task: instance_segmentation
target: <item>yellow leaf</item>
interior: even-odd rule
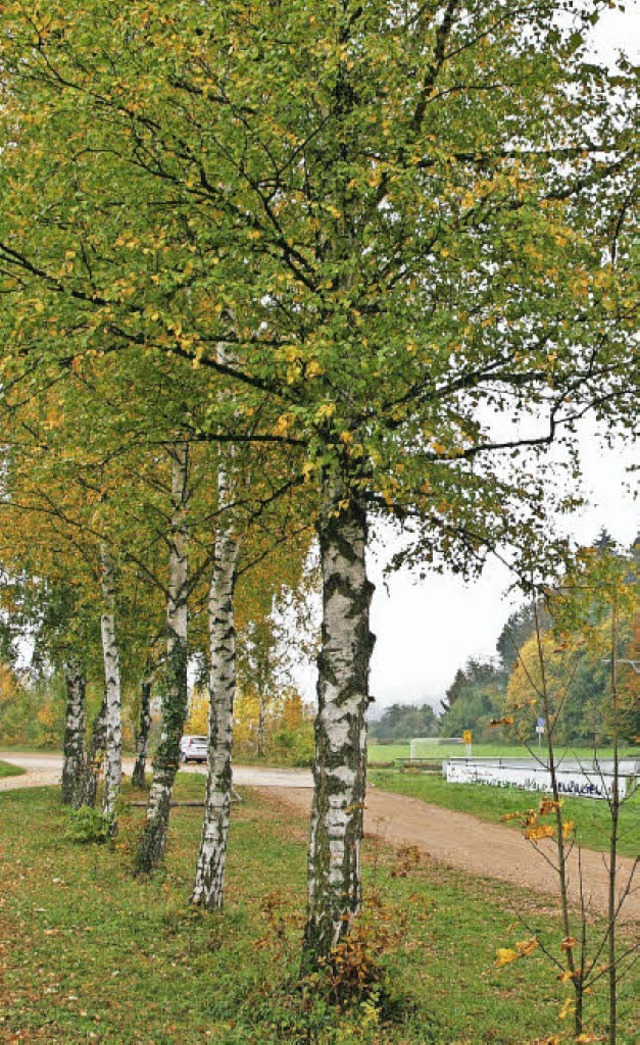
[[[533,937],[526,940],[521,941],[515,945],[519,952],[520,956],[527,956],[537,949],[539,945],[536,937]]]
[[[515,951],[508,948],[501,948],[496,951],[497,960],[496,961],[496,967],[501,967],[518,959],[521,956]]]

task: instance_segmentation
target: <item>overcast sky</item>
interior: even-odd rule
[[[506,569],[496,562],[491,563],[477,582],[467,584],[452,575],[433,575],[418,583],[404,570],[390,577],[385,588],[382,571],[388,548],[370,558],[371,575],[376,587],[372,608],[372,630],[378,636],[372,662],[371,691],[380,707],[396,702],[430,702],[437,706],[457,670],[470,657],[489,657],[494,654],[497,638],[510,613],[519,603],[518,597],[508,593],[511,579]],[[589,431],[582,443],[585,494],[589,495],[590,505],[580,512],[559,520],[558,526],[582,543],[590,543],[604,526],[620,544],[630,545],[638,532],[640,523],[638,507],[625,468],[637,455],[637,448],[622,447],[607,451]]]
[[[437,707],[457,671],[471,657],[493,656],[497,639],[510,613],[518,604],[518,599],[506,593],[511,581],[506,569],[493,561],[477,582],[468,584],[451,575],[431,575],[419,583],[404,570],[384,580],[381,572],[393,548],[392,534],[369,559],[371,578],[376,586],[372,607],[372,630],[378,636],[372,662],[371,692],[376,702],[374,716],[383,707],[395,702],[428,702]],[[618,542],[630,546],[640,527],[640,511],[633,494],[638,490],[625,468],[638,460],[638,448],[620,445],[611,451],[600,443],[592,426],[585,426],[581,444],[584,492],[590,506],[560,522],[561,528],[582,543],[590,543],[604,526]],[[601,56],[612,55],[619,46],[628,52],[635,46],[637,61],[640,38],[640,2],[627,3],[625,13],[617,10],[607,12],[597,30],[596,51]],[[308,700],[313,698],[314,680],[309,670],[299,680]]]

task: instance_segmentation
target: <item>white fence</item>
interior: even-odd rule
[[[551,774],[545,762],[513,758],[449,758],[443,765],[443,774],[449,783],[478,783],[502,787],[509,786],[528,791],[551,792]],[[613,766],[610,760],[590,763],[562,760],[556,770],[558,789],[561,795],[605,799],[611,796],[613,784]],[[624,797],[640,771],[638,760],[621,760],[619,770],[619,794]]]

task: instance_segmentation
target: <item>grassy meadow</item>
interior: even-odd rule
[[[473,744],[471,754],[475,757],[508,757],[529,758],[538,753],[537,743],[533,742],[531,748],[521,745],[491,744]],[[368,746],[368,757],[370,762],[387,761],[410,757],[410,749],[409,742],[382,744],[371,741]],[[442,744],[428,744],[421,747],[416,757],[442,759],[452,757],[466,757],[466,749],[464,745]],[[589,762],[593,759],[593,747],[584,746],[576,747],[559,748],[556,754],[558,758],[579,759]],[[613,751],[604,747],[598,749],[598,757],[603,758],[611,757]],[[640,758],[640,750],[637,746],[621,752],[622,755],[629,754]],[[541,754],[544,758],[544,737]]]
[[[0,760],[0,779],[7,777],[22,775],[25,771],[23,769],[7,762]]]
[[[244,791],[242,804],[234,808],[229,854],[227,903],[221,916],[190,909],[188,899],[201,823],[201,809],[174,809],[165,871],[148,880],[131,876],[131,855],[145,810],[124,808],[118,840],[108,845],[79,845],[65,836],[68,817],[59,806],[56,788],[2,794],[0,806],[0,1042],[42,1041],[55,1045],[92,1041],[113,1045],[185,1045],[207,1042],[229,1045],[530,1045],[571,1030],[558,1017],[567,992],[540,951],[500,969],[496,965],[496,948],[510,947],[528,935],[519,918],[524,917],[559,955],[562,935],[553,903],[508,885],[453,872],[411,852],[400,853],[369,839],[365,845],[366,914],[362,949],[381,966],[379,987],[349,1007],[335,1008],[330,987],[322,978],[299,986],[298,957],[304,906],[307,827],[304,817],[265,795]],[[631,1045],[633,1005],[638,985],[628,978],[621,1001],[622,1045]],[[588,1000],[590,1030],[603,1033],[604,998],[596,991]],[[177,798],[201,797],[204,778],[179,774]]]

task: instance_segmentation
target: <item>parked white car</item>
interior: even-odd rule
[[[180,744],[181,759],[184,764],[190,761],[199,762],[207,762],[207,736],[202,736],[188,735],[182,737]]]

